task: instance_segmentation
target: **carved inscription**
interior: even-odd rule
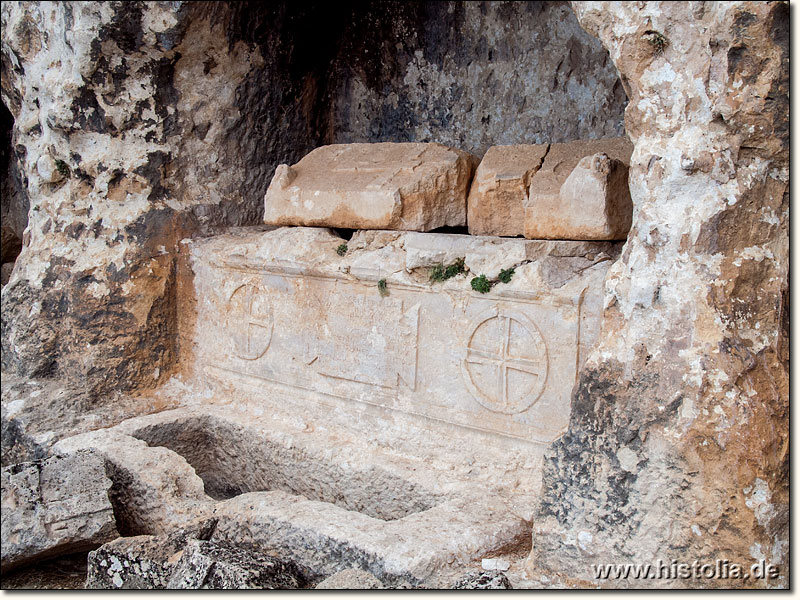
[[[414,390],[416,382],[419,305],[415,305],[404,311],[402,301],[385,298],[372,298],[364,296],[350,297],[332,297],[328,312],[337,317],[327,321],[319,333],[319,337],[316,341],[316,356],[312,358],[311,363],[318,373],[326,376],[387,387],[396,388],[400,379],[409,389]]]
[[[257,360],[266,353],[271,340],[273,324],[273,314],[267,295],[259,288],[250,284],[245,284],[235,289],[228,300],[227,309],[226,328],[230,334],[231,348],[236,357],[246,360]]]
[[[549,365],[547,347],[536,325],[522,313],[506,309],[500,310],[494,308],[479,315],[469,328],[465,356],[462,362],[462,372],[465,384],[477,401],[488,410],[504,414],[519,414],[531,407],[540,397],[545,388]]]
[[[579,298],[547,304],[522,298],[489,298],[471,293],[446,294],[428,286],[393,286],[390,296],[381,296],[374,285],[352,280],[296,274],[287,270],[253,277],[235,269],[216,271],[241,278],[233,292],[219,296],[220,304],[204,303],[212,312],[207,314],[220,326],[204,332],[204,349],[213,378],[250,386],[267,401],[296,392],[309,403],[358,402],[429,419],[547,444],[566,426],[579,349]]]

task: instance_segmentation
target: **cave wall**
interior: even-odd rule
[[[210,234],[224,226],[259,223],[264,194],[277,164],[296,161],[319,144],[347,141],[440,141],[479,153],[490,144],[615,135],[620,132],[625,98],[614,68],[598,40],[582,31],[568,6],[562,3],[350,3],[330,4],[179,2],[15,2],[2,4],[2,96],[14,119],[14,139],[30,203],[24,248],[2,297],[3,368],[25,376],[57,378],[100,399],[111,390],[155,386],[172,372],[180,355],[176,317],[183,269],[178,258],[181,238]]]
[[[569,428],[545,456],[542,500],[534,521],[532,567],[567,575],[578,584],[638,587],[788,587],[789,519],[788,490],[789,446],[788,295],[789,7],[785,2],[704,3],[700,2],[573,3],[581,25],[604,41],[631,98],[625,114],[626,129],[635,146],[630,173],[634,223],[622,254],[607,275],[603,330],[574,390]],[[716,564],[716,560],[742,565],[749,576],[751,565],[763,560],[779,569],[774,579],[678,578],[595,580],[593,563],[654,564]]]
[[[4,286],[10,276],[10,269],[21,251],[24,231],[27,224],[28,202],[26,188],[19,166],[19,161],[13,144],[13,130],[14,118],[3,103],[0,107],[0,129],[2,137],[0,139],[0,220],[2,224],[2,237],[0,251],[0,263],[2,263],[2,283]],[[20,151],[24,153],[24,147],[20,147]]]

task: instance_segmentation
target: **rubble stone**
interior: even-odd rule
[[[81,451],[64,455],[57,455],[44,460],[17,464],[2,469],[2,570],[20,566],[33,561],[52,556],[82,551],[117,537],[113,509],[108,496],[112,483],[106,476],[102,455],[89,451]]]
[[[473,572],[469,573],[459,580],[453,585],[453,589],[489,589],[493,590],[502,589],[512,589],[510,582],[504,573],[500,571],[481,571],[479,572]]]

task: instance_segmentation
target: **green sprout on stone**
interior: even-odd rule
[[[387,284],[386,279],[380,279],[377,284],[378,289],[381,296],[386,296],[388,295]]]
[[[463,258],[458,258],[455,262],[446,267],[442,264],[437,265],[432,268],[430,274],[430,282],[438,282],[447,280],[457,275],[465,273],[466,271]]]
[[[70,177],[70,171],[68,165],[64,161],[60,159],[56,159],[54,162],[58,171],[63,177],[68,178]]]
[[[510,283],[511,279],[515,272],[514,268],[505,269],[501,270],[498,276],[499,281],[506,283]]]
[[[336,253],[340,256],[344,256],[348,252],[348,248],[347,244],[342,243],[344,244],[340,244],[336,249]]]
[[[647,30],[642,37],[651,45],[654,55],[657,56],[662,54],[669,43],[666,37],[659,32],[652,30]]]
[[[476,277],[471,280],[471,285],[472,289],[480,293],[484,294],[489,292],[491,288],[491,283],[484,274]]]

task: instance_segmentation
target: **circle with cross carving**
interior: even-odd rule
[[[462,374],[467,387],[478,402],[488,410],[504,414],[517,414],[530,408],[540,397],[545,387],[549,367],[548,352],[544,339],[535,324],[524,315],[516,311],[500,310],[496,308],[482,314],[472,323],[466,342],[466,351],[462,363]]]
[[[267,297],[259,288],[251,284],[246,284],[237,288],[231,295],[228,302],[228,316],[226,320],[227,329],[230,334],[233,353],[238,357],[245,360],[255,360],[264,355],[270,345],[273,325],[273,319],[272,310]]]

